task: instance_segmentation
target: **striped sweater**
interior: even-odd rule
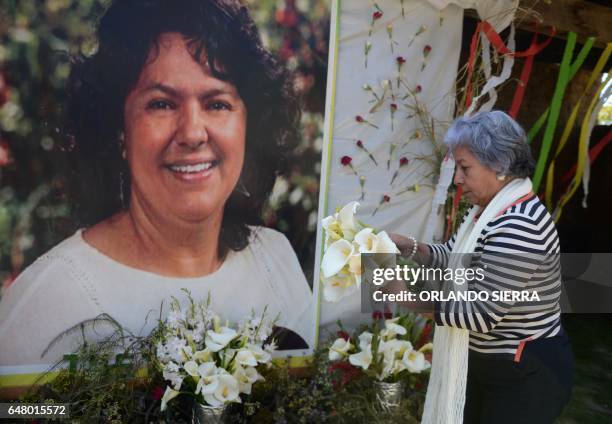
[[[484,291],[491,295],[488,301],[471,302],[464,300],[452,300],[436,302],[435,320],[437,324],[470,330],[469,350],[490,354],[514,355],[515,360],[519,359],[525,341],[555,336],[561,331],[559,298],[561,293],[560,250],[558,235],[552,218],[537,196],[532,194],[509,208],[485,226],[477,241],[475,252],[470,259],[470,267],[480,268],[485,278],[469,280],[467,290],[479,292]],[[431,256],[431,265],[435,267],[446,267],[455,241],[454,236],[444,244],[429,245]],[[540,300],[534,301],[505,299],[493,300],[492,292],[511,291],[536,292]]]

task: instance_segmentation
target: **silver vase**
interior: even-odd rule
[[[403,393],[403,382],[401,381],[389,383],[375,380],[373,383],[376,402],[382,411],[392,413],[399,405],[401,401]]]
[[[192,424],[219,424],[223,423],[223,419],[226,409],[225,405],[214,407],[209,405],[194,403],[193,408]]]

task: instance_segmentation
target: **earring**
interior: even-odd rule
[[[498,181],[505,181],[506,177],[506,175],[497,175],[497,177],[496,177]]]
[[[119,193],[120,201],[121,205],[124,210],[126,209],[125,205],[124,192],[124,180],[123,171],[119,171]]]
[[[251,195],[249,191],[247,189],[243,182],[239,180],[238,184],[236,185],[235,190],[236,191],[246,197],[250,197]]]

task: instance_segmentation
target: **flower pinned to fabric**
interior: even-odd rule
[[[387,162],[387,170],[391,169],[390,168],[390,164],[394,153],[397,147],[397,144],[393,143],[390,143],[389,148],[389,156]]]
[[[432,49],[433,48],[429,45],[426,45],[423,50],[423,61],[421,67],[421,72],[424,70],[427,65],[428,61],[428,57]]]
[[[349,167],[356,176],[358,176],[358,174],[353,165],[352,164],[352,157],[351,157],[347,155],[341,157],[340,162],[342,166]]]
[[[427,30],[427,26],[425,25],[421,25],[418,30],[411,39],[409,43],[408,42],[408,47],[410,47],[419,35],[420,35]]]
[[[365,64],[365,68],[367,68],[368,64],[368,57],[369,53],[372,48],[372,44],[370,41],[366,41],[364,45],[364,52]]]
[[[401,168],[407,165],[408,165],[409,161],[406,157],[401,157],[399,161],[399,167],[394,173],[391,179],[390,184],[391,185],[393,185],[394,182],[398,176]]]
[[[384,194],[382,198],[378,205],[373,212],[371,216],[374,216],[383,205],[390,202],[391,198],[388,194]]]
[[[418,193],[420,190],[421,186],[417,183],[404,189],[397,193],[398,196],[408,192],[413,192]]]
[[[369,30],[368,37],[370,37],[371,36],[376,22],[382,18],[384,13],[383,12],[381,8],[375,3],[374,2],[374,6],[376,10],[372,13],[372,16]]]
[[[401,76],[402,66],[406,63],[406,59],[402,56],[398,56],[396,59],[398,75],[397,78],[397,85],[398,89],[399,89],[401,81]]]
[[[379,128],[379,127],[369,121],[362,116],[360,115],[356,115],[355,117],[355,121],[360,124],[365,124],[377,129]]]
[[[418,93],[420,93],[422,91],[422,87],[421,85],[417,85],[415,88],[415,92]]]
[[[362,140],[357,140],[356,142],[356,146],[360,149],[364,151],[373,162],[377,167],[378,165],[378,164],[372,153],[366,148]]]
[[[394,115],[398,108],[397,104],[395,103],[391,103],[390,105],[391,123],[391,131],[394,131]]]
[[[398,45],[399,43],[394,40],[393,37],[393,26],[390,24],[388,24],[387,27],[386,27],[390,45],[391,54],[394,54],[394,45]]]
[[[360,200],[364,200],[365,196],[365,188],[364,190],[366,180],[365,176],[360,176],[359,179],[360,186],[361,192]]]

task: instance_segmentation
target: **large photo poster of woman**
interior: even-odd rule
[[[224,339],[224,331],[263,315],[272,323],[262,339],[270,349],[300,355],[310,351],[314,343],[314,314],[311,288],[325,83],[329,8],[324,1],[279,2],[118,0],[114,1],[3,2],[0,56],[0,184],[0,271],[3,283],[0,304],[0,369],[3,375],[41,373],[83,344],[103,340],[118,331],[136,338],[148,336],[168,315],[174,298],[183,306],[210,298],[210,310],[219,315],[210,337]],[[236,342],[231,336],[222,346]]]

